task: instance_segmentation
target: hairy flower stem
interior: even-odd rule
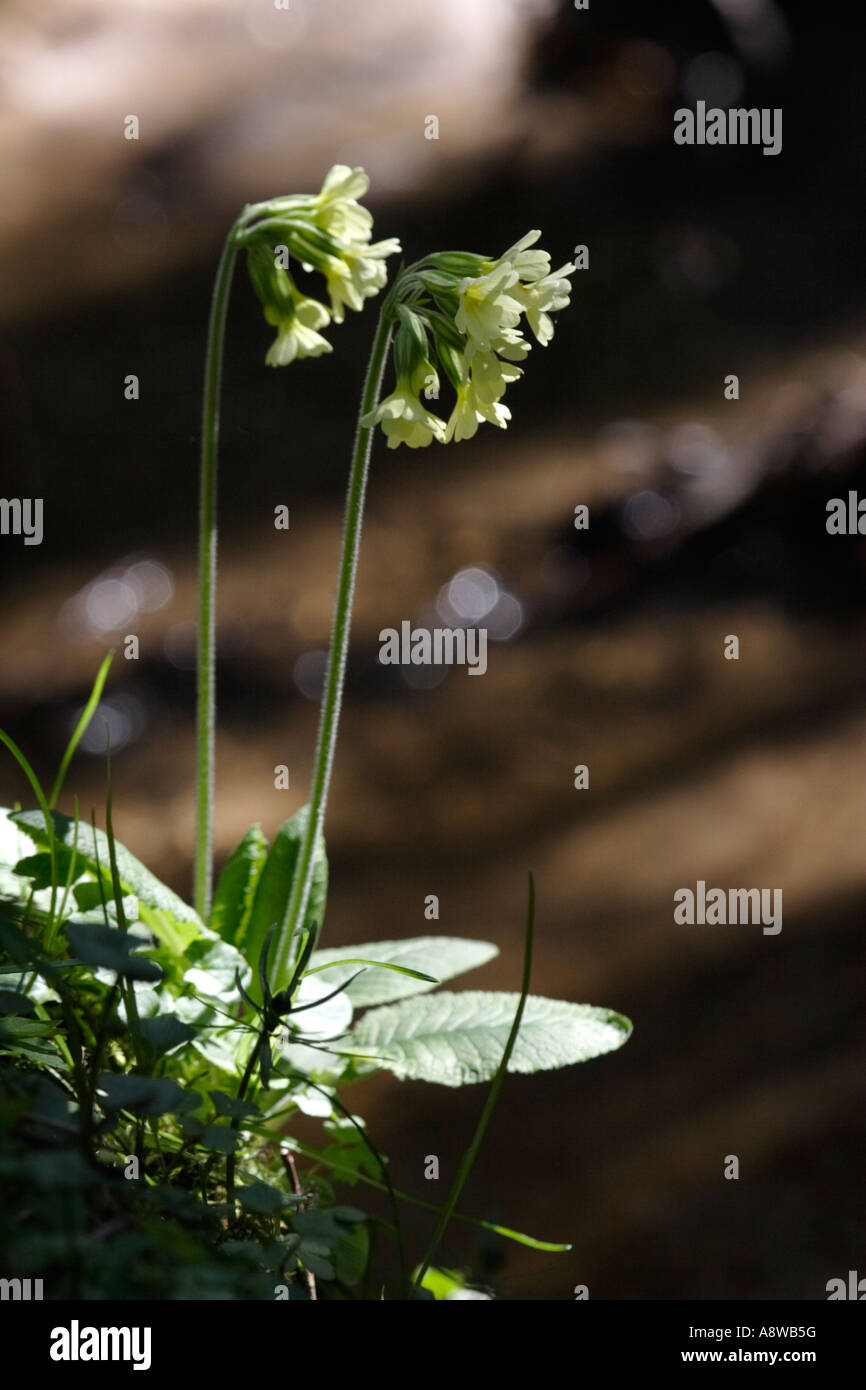
[[[303,921],[312,881],[315,847],[323,825],[341,707],[349,642],[353,598],[370,456],[374,427],[361,426],[360,419],[376,408],[392,332],[395,292],[393,288],[382,305],[363,390],[348,486],[342,547],[332,633],[314,762],[308,817],[287,906],[277,937],[273,974],[273,988],[278,991],[290,979],[292,945],[298,927]]]
[[[221,382],[226,319],[233,272],[237,254],[236,234],[249,213],[246,209],[226,238],[218,268],[212,298],[207,341],[202,422],[199,511],[199,601],[197,647],[197,808],[194,903],[199,916],[206,920],[210,911],[212,887],[215,702],[215,649],[218,443]]]

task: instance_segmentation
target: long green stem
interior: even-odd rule
[[[371,448],[374,427],[361,425],[360,420],[376,407],[391,336],[393,317],[393,290],[382,305],[363,390],[348,486],[341,557],[332,633],[316,748],[308,818],[287,906],[277,938],[273,975],[273,990],[278,991],[288,981],[293,940],[306,908],[314,864],[314,850],[323,825],[341,707],[350,632],[352,606]]]
[[[473,1137],[461,1161],[422,1263],[415,1276],[414,1284],[421,1285],[451,1219],[478,1154],[494,1110],[518,1034],[530,983],[534,929],[535,897],[534,877],[530,872],[521,992],[512,1025],[498,1070],[492,1082]]]
[[[571,1244],[547,1242],[532,1237],[495,1223],[454,1210],[453,1219],[493,1233],[532,1249],[555,1253],[569,1252],[572,1248]],[[295,1150],[338,1175],[347,1176],[383,1193],[389,1191],[385,1185],[349,1164],[341,1164],[330,1156],[293,1136],[290,1140],[283,1136],[283,1143],[291,1143]],[[437,1204],[417,1197],[395,1188],[394,1193],[397,1199],[420,1209],[439,1215],[441,1210]]]
[[[224,245],[215,281],[209,321],[206,355],[201,446],[199,513],[199,596],[197,671],[197,811],[194,898],[196,911],[206,920],[210,911],[212,882],[215,702],[215,636],[217,537],[217,466],[221,380],[226,318],[233,271],[237,253],[237,222],[232,228]]]

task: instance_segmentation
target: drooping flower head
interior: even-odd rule
[[[427,333],[421,318],[406,305],[400,304],[397,308],[399,322],[394,342],[393,357],[397,381],[394,391],[380,402],[374,411],[362,417],[361,423],[365,425],[381,424],[391,449],[404,442],[411,448],[425,446],[433,441],[444,442],[445,424],[422,404],[420,394],[423,389],[428,396],[439,395],[439,376],[430,359]]]
[[[434,254],[402,274],[395,287],[400,321],[395,339],[394,358],[397,381],[396,390],[362,420],[363,425],[381,424],[391,448],[406,442],[410,447],[471,438],[484,421],[506,429],[511,411],[501,402],[507,387],[524,373],[520,366],[533,346],[523,335],[520,322],[525,318],[536,341],[545,347],[554,336],[552,313],[568,305],[575,266],[569,262],[553,273],[548,252],[534,248],[541,234],[531,230],[496,260],[460,251]],[[457,398],[447,423],[429,410],[420,401],[421,384],[428,380],[436,357]]]
[[[247,250],[249,275],[263,308],[266,320],[277,329],[277,338],[268,351],[265,363],[277,366],[331,351],[331,346],[319,331],[332,321],[343,323],[345,306],[360,312],[366,299],[377,294],[387,282],[386,258],[401,249],[395,237],[371,244],[372,214],[357,201],[367,192],[370,182],[364,170],[336,164],[327,174],[319,194],[282,197],[247,208],[234,241]],[[323,274],[330,305],[326,306],[300,289],[288,264],[294,259],[304,271]]]

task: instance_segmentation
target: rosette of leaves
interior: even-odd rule
[[[276,1128],[300,1110],[321,1118],[328,1138],[315,1157],[339,1182],[383,1187],[384,1161],[338,1093],[360,1077],[384,1067],[397,1076],[457,1087],[496,1078],[521,996],[511,993],[439,990],[438,985],[490,961],[498,952],[491,942],[435,935],[335,949],[316,948],[328,894],[325,843],[317,845],[311,891],[285,979],[267,973],[274,923],[283,919],[306,823],[306,807],[287,820],[270,844],[258,826],[249,830],[222,870],[208,924],[122,845],[106,832],[46,809],[0,812],[0,941],[4,987],[0,993],[0,1059],[26,1082],[8,1128],[15,1152],[2,1158],[11,1179],[25,1184],[61,1171],[61,1146],[74,1137],[76,1154],[88,1156],[75,1200],[89,1207],[89,1163],[108,1169],[119,1221],[129,1226],[130,1249],[147,1249],[154,1209],[186,1235],[191,1268],[178,1264],[175,1296],[225,1296],[226,1280],[243,1291],[232,1296],[261,1296],[264,1285],[289,1297],[307,1297],[305,1278],[338,1290],[364,1279],[370,1239],[362,1211],[341,1206],[330,1183],[319,1180],[300,1192],[289,1187],[284,1156],[275,1151]],[[527,996],[507,1070],[528,1072],[571,1065],[619,1048],[631,1032],[629,1022],[611,1010]],[[195,1215],[171,1213],[172,1194],[195,1200]],[[203,1250],[218,1253],[218,1270],[202,1273]],[[34,1158],[26,1143],[48,1147],[49,1158]],[[199,1279],[212,1295],[191,1292]],[[530,1244],[546,1244],[497,1228]]]

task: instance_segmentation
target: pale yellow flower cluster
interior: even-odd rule
[[[399,319],[394,343],[395,387],[361,422],[367,428],[380,424],[391,449],[403,443],[412,448],[472,438],[483,421],[504,429],[512,415],[503,400],[507,387],[519,378],[531,345],[521,330],[524,318],[537,342],[546,347],[555,332],[551,314],[568,305],[575,266],[569,262],[552,272],[549,253],[536,247],[541,232],[530,231],[495,260],[464,252],[436,253],[402,273],[388,302],[388,315]],[[278,332],[265,357],[268,365],[281,366],[333,350],[323,332],[331,321],[342,323],[347,308],[358,311],[387,284],[387,258],[401,249],[395,237],[372,243],[372,215],[361,201],[370,186],[365,170],[340,164],[331,167],[318,194],[285,197],[252,207],[236,241],[248,251],[247,267],[268,321]],[[303,270],[323,275],[328,304],[301,291],[286,261],[294,256]],[[428,403],[439,398],[438,362],[456,397],[448,420],[441,418]]]
[[[361,421],[365,426],[380,424],[391,448],[404,444],[415,447],[471,438],[484,421],[505,429],[512,413],[502,402],[507,386],[523,374],[517,363],[525,359],[532,347],[519,328],[524,316],[537,342],[546,347],[555,331],[551,313],[569,305],[571,287],[569,277],[577,267],[568,262],[551,273],[549,253],[533,248],[541,234],[532,230],[495,261],[454,253],[432,256],[410,281],[422,291],[412,306],[414,318],[432,335],[438,356],[455,392],[456,401],[447,422],[421,404],[419,386],[427,349],[419,346],[413,359],[410,337],[417,341],[418,333],[410,336],[405,321],[398,330],[397,348],[402,334],[406,334],[403,369],[398,362],[396,389]]]
[[[373,220],[369,210],[358,201],[368,191],[369,179],[364,170],[337,164],[329,170],[318,195],[286,197],[258,207],[259,221],[243,232],[239,243],[247,247],[250,275],[263,306],[266,320],[277,329],[277,337],[264,359],[268,365],[279,366],[332,351],[331,345],[320,333],[330,322],[343,323],[346,307],[360,312],[366,299],[375,296],[387,282],[386,258],[401,249],[396,238],[370,242]],[[305,269],[319,271],[325,278],[329,306],[303,293],[281,258],[282,245]]]

